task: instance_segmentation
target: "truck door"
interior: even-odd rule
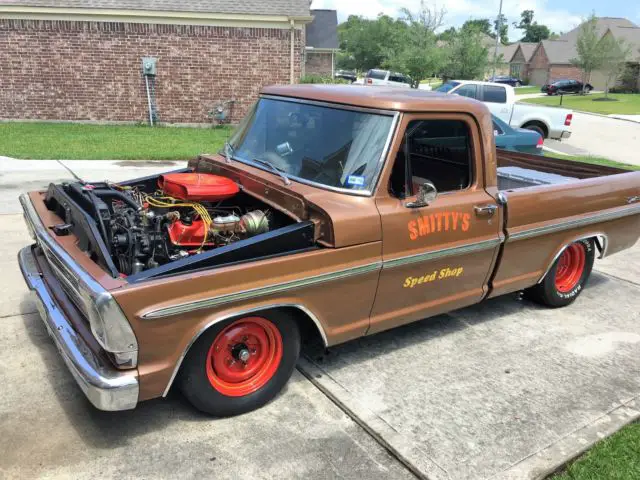
[[[381,216],[383,239],[383,267],[372,312],[369,333],[373,333],[478,302],[484,296],[488,278],[493,267],[501,239],[501,212],[493,199],[484,189],[481,137],[477,125],[470,115],[462,114],[421,114],[417,115],[405,115],[400,128],[406,133],[396,140],[376,193],[376,204]],[[416,202],[418,188],[430,181],[438,191],[437,198],[428,205],[420,207],[411,204]]]

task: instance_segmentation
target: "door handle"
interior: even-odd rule
[[[498,206],[494,204],[488,204],[490,205],[475,206],[474,209],[477,217],[490,217],[494,215],[498,208]]]

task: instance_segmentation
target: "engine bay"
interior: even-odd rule
[[[180,260],[192,259],[224,248],[296,223],[293,219],[246,193],[233,181],[225,177],[206,173],[177,172],[120,184],[108,182],[87,183],[79,182],[50,186],[45,199],[47,207],[65,219],[65,223],[51,227],[56,235],[76,234],[93,257],[100,257],[104,253],[120,277],[134,276]]]

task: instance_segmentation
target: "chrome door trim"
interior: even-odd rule
[[[608,245],[608,236],[601,232],[597,232],[577,237],[572,240],[564,245],[557,253],[552,260],[542,276],[539,279],[537,283],[541,283],[547,275],[555,263],[565,250],[572,244],[579,241],[597,237],[602,238],[603,243],[602,246],[602,250],[598,258],[602,259],[606,256]]]
[[[152,320],[199,310],[212,308],[231,303],[302,288],[322,283],[377,271],[381,269],[382,262],[379,261],[351,268],[291,281],[285,282],[233,293],[161,308],[144,313],[141,317],[148,320]]]
[[[323,327],[318,318],[308,309],[304,306],[299,304],[277,303],[238,311],[222,316],[218,317],[205,325],[198,332],[190,341],[183,351],[175,366],[169,381],[164,391],[162,396],[166,397],[178,373],[182,363],[188,352],[192,346],[202,334],[215,324],[225,321],[231,318],[237,317],[252,313],[278,308],[295,308],[301,311],[309,317],[316,325],[322,337],[325,347],[328,347],[328,341]]]
[[[529,229],[509,235],[507,242],[521,240],[535,237],[546,234],[558,232],[589,225],[596,223],[614,220],[628,216],[640,214],[640,205],[627,206],[610,211],[594,214],[588,217],[566,221],[540,227]]]
[[[384,261],[383,268],[386,269],[443,258],[456,255],[462,255],[475,252],[487,250],[496,247],[502,243],[502,239],[498,238],[463,245],[459,246],[430,251],[422,253]]]

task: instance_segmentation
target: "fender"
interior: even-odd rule
[[[541,283],[549,272],[557,260],[570,244],[580,241],[593,238],[598,240],[599,242],[598,246],[600,251],[598,258],[600,259],[605,258],[607,253],[608,241],[608,237],[605,233],[599,232],[594,232],[596,233],[585,234],[574,237],[569,241],[563,244],[557,251],[543,274],[538,281],[537,284]]]
[[[192,346],[203,333],[213,326],[228,319],[241,316],[252,313],[280,308],[293,308],[297,309],[312,320],[321,336],[325,347],[329,346],[326,334],[322,325],[317,316],[306,307],[300,304],[284,303],[275,303],[277,304],[262,305],[258,307],[247,309],[240,309],[225,313],[221,316],[217,316],[205,324],[194,336],[186,346],[177,362],[167,385],[161,397],[166,397],[180,369],[182,363],[188,352]]]

